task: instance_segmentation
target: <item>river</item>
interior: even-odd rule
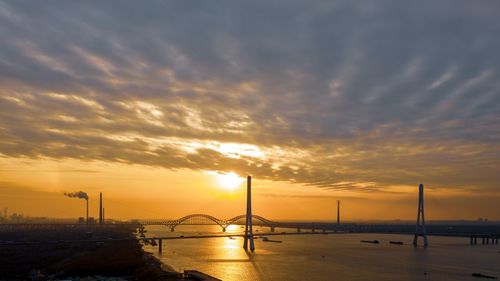
[[[167,240],[163,242],[163,253],[159,254],[156,247],[145,246],[145,250],[155,254],[161,261],[177,270],[196,269],[226,281],[273,280],[387,280],[477,280],[483,278],[471,277],[472,272],[477,272],[500,277],[500,245],[483,245],[469,246],[467,238],[429,237],[430,246],[414,248],[411,244],[413,237],[402,235],[368,234],[331,234],[319,235],[268,236],[272,240],[279,240],[283,243],[264,242],[260,239],[255,240],[256,251],[252,254],[245,252],[242,248],[243,241],[242,237],[175,240]],[[163,226],[148,226],[146,237],[192,235],[214,233],[222,233],[219,226],[178,226],[174,232]],[[243,229],[239,226],[230,226],[227,233],[241,233]],[[260,233],[268,232],[270,228],[256,227],[253,231],[258,238]],[[375,240],[379,240],[380,244],[360,243],[360,240]],[[404,245],[388,244],[392,240],[403,241]],[[294,231],[290,229],[276,229],[276,232]]]

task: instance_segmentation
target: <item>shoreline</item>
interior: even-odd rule
[[[84,240],[99,239],[103,240],[135,237],[135,228],[116,225],[103,227],[98,225],[83,225],[76,227],[59,227],[47,229],[18,229],[0,232],[0,241],[5,242],[0,248],[0,280],[77,280],[84,277],[90,280],[182,280],[182,275],[169,266],[165,266],[161,261],[152,254],[144,250],[141,242],[136,240],[101,242],[88,242]],[[29,241],[38,242],[35,244],[20,245],[12,243]],[[78,243],[64,243],[71,240],[83,240]]]

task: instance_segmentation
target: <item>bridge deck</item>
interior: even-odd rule
[[[88,243],[109,242],[130,241],[137,240],[141,241],[164,240],[198,239],[217,238],[244,237],[244,234],[209,234],[207,235],[192,235],[170,236],[164,236],[146,237],[111,239],[92,239],[70,240],[39,241],[22,241],[18,242],[0,241],[0,246],[32,245],[43,244],[53,244],[76,243]],[[338,235],[343,234],[358,234],[360,233],[348,232],[283,232],[279,233],[269,232],[265,233],[254,234],[254,237],[263,236],[283,236],[306,235],[329,235],[334,234]],[[466,233],[433,233],[427,235],[432,236],[461,237],[468,237],[473,236],[476,234]],[[414,233],[393,233],[395,232],[385,233],[380,232],[371,234],[384,234],[407,235],[414,235]],[[475,236],[482,237],[487,235],[477,235]]]

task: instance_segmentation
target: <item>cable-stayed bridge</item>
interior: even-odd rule
[[[391,223],[364,223],[348,222],[339,224],[334,222],[280,221],[274,221],[258,215],[252,215],[252,224],[255,226],[268,227],[270,232],[275,232],[276,228],[288,231],[291,229],[296,232],[322,232],[329,231],[349,233],[384,233],[407,234],[414,234],[415,230],[415,224],[410,222],[404,223],[399,222]],[[200,226],[207,225],[215,225],[220,227],[221,231],[225,231],[229,225],[245,225],[246,214],[227,219],[222,219],[206,214],[192,214],[180,218],[171,220],[163,219],[137,220],[133,222],[144,226],[150,226],[155,225],[160,226],[164,226],[174,232],[178,226],[186,225]],[[455,236],[466,236],[472,233],[477,233],[500,232],[500,225],[484,225],[480,226],[473,224],[439,223],[426,224],[428,235]]]

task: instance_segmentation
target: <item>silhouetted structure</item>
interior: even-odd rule
[[[254,246],[253,233],[252,219],[251,198],[251,176],[247,176],[247,202],[246,223],[245,228],[244,243],[243,248],[248,251],[248,240],[250,240],[250,250],[253,252],[255,248]]]
[[[103,213],[102,198],[102,192],[100,192],[100,196],[99,211],[99,224],[102,224],[103,222]]]
[[[424,240],[424,247],[427,247],[428,245],[427,233],[426,229],[424,213],[424,188],[423,184],[419,184],[419,195],[418,210],[416,227],[414,237],[413,244],[416,248],[418,241],[418,236],[422,236]],[[421,225],[420,223],[421,220]]]
[[[86,201],[86,224],[89,224],[89,203],[87,198]]]
[[[148,225],[163,225],[167,226],[171,229],[172,233],[178,225],[219,225],[222,229],[223,232],[225,232],[227,227],[232,224],[239,224],[243,225],[246,224],[246,214],[236,216],[232,218],[226,219],[221,219],[205,214],[192,214],[173,220],[145,220],[141,221],[141,224]],[[254,219],[261,226],[266,226],[270,228],[271,232],[274,232],[275,227],[281,224],[277,222],[269,220],[261,216],[255,215],[252,214],[252,226],[254,223]]]
[[[340,225],[340,200],[337,200],[337,225]]]

